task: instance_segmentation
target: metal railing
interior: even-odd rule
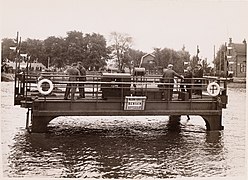
[[[86,75],[86,81],[70,81],[68,75],[55,73],[35,74],[28,74],[22,73],[17,75],[17,80],[15,90],[15,100],[24,101],[33,101],[34,99],[55,100],[63,100],[64,98],[66,88],[76,88],[75,97],[79,96],[79,85],[83,85],[85,92],[85,96],[84,100],[96,100],[123,101],[125,96],[146,96],[148,101],[192,101],[195,99],[200,100],[211,99],[212,97],[207,91],[208,85],[213,82],[219,83],[220,89],[219,95],[227,95],[227,90],[226,81],[216,78],[205,78],[178,79],[174,79],[170,82],[162,82],[160,76],[151,77],[147,76],[140,77],[134,76],[123,76],[123,74],[117,75],[110,74],[106,78],[102,75]],[[52,82],[53,86],[52,92],[46,95],[39,92],[37,84],[41,79],[47,79]],[[50,88],[48,83],[43,83],[41,88],[45,91]],[[167,92],[167,96],[171,97],[172,92],[172,99],[164,97]],[[73,100],[77,102],[77,99]]]

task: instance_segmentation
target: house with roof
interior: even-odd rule
[[[228,72],[229,76],[231,73],[233,77],[241,78],[245,78],[246,76],[246,68],[247,64],[246,60],[247,54],[247,44],[245,38],[243,42],[244,43],[234,43],[232,42],[232,38],[229,38],[229,42],[227,46],[227,56],[228,68]]]
[[[139,67],[144,67],[146,69],[146,73],[149,74],[157,74],[159,73],[161,69],[157,66],[155,58],[155,55],[151,53],[147,53],[149,54],[144,54],[146,55],[142,56]]]
[[[142,67],[142,65],[153,64],[155,64],[155,56],[153,54],[149,53],[147,54],[146,54],[143,56],[142,56],[140,64],[140,67]]]

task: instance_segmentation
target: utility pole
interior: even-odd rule
[[[16,47],[15,52],[16,50],[15,59],[15,83],[14,81],[15,90],[14,95],[15,93],[14,98],[14,105],[16,105],[16,95],[19,95],[20,91],[19,93],[20,86],[21,86],[19,82],[17,82],[17,74],[19,73],[20,65],[20,57],[19,59],[20,51],[20,47],[21,37],[19,42],[19,32],[17,32],[17,36],[15,40],[16,42]],[[17,63],[19,62],[19,67],[17,67]]]
[[[214,52],[213,57],[215,62],[215,44],[214,46]]]
[[[20,69],[20,65],[21,61],[20,63],[21,59],[18,57],[20,57],[20,53],[21,41],[21,36],[18,43],[17,41],[17,47],[18,51],[17,49],[18,63],[19,61],[18,66],[19,71]]]
[[[220,57],[219,70],[219,78],[221,74],[221,61],[222,63],[221,59],[222,55],[222,51],[220,51]]]
[[[17,82],[17,64],[18,50],[18,46],[19,32],[17,32],[16,45],[15,54],[16,52],[15,57],[15,80],[14,84],[15,90],[15,94],[18,93]],[[14,98],[14,105],[15,103],[15,96]]]
[[[228,72],[227,63],[227,45],[225,41],[224,57],[224,75],[227,79]]]
[[[198,55],[200,51],[199,48],[198,44],[197,46],[197,56],[196,54],[197,60],[197,64],[199,60],[199,56]]]
[[[19,42],[18,44],[19,36],[19,32],[17,32],[17,36],[15,40],[16,41],[16,45],[15,54],[16,52],[15,57],[15,73],[17,70],[17,65],[18,51],[19,48],[18,47]],[[15,77],[16,77],[16,76],[15,75]]]
[[[48,63],[47,67],[49,70],[50,62],[50,57],[48,57]]]
[[[214,52],[213,56],[214,68],[214,75],[216,75],[217,65],[216,61],[215,60],[215,44],[214,46]]]

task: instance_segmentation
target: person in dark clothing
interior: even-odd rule
[[[86,71],[84,67],[83,67],[81,62],[78,62],[78,66],[77,67],[80,73],[79,82],[84,82],[85,80],[86,82]],[[78,99],[83,98],[85,98],[85,93],[84,84],[80,84],[80,83],[78,85],[79,91],[79,95]]]
[[[192,97],[192,85],[190,84],[194,83],[192,81],[193,74],[191,68],[192,67],[187,67],[186,72],[185,70],[184,78],[181,83],[181,91],[183,92],[187,92],[189,95],[189,99],[193,98]]]
[[[201,64],[198,64],[195,69],[194,72],[193,77],[196,78],[195,83],[195,87],[196,91],[195,89],[195,94],[198,95],[202,96],[202,88],[201,90],[202,86],[202,79],[200,78],[203,78],[203,69]]]
[[[189,65],[185,71],[184,75],[184,79],[181,82],[181,83],[180,87],[182,92],[187,92],[189,96],[189,99],[193,98],[192,97],[192,85],[191,85],[193,82],[193,78],[192,80],[193,76],[192,69]],[[189,115],[186,115],[187,117],[188,122],[190,120],[190,116]]]
[[[163,96],[162,100],[166,100],[170,101],[172,100],[173,92],[174,82],[174,78],[175,76],[181,79],[183,79],[183,76],[180,75],[173,70],[172,69],[173,65],[171,64],[170,63],[167,67],[167,68],[164,72],[162,78],[162,82],[165,83],[169,83],[164,85],[163,86],[163,93],[162,98]]]
[[[75,63],[73,63],[72,66],[65,70],[65,73],[69,75],[69,81],[76,81],[78,77],[80,74],[79,70],[77,68],[77,64]],[[69,96],[71,90],[71,100],[75,100],[74,98],[76,90],[77,84],[75,83],[68,83],[66,87],[65,96],[64,94],[64,99],[67,100]]]

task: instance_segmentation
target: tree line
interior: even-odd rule
[[[133,38],[127,34],[112,32],[109,39],[109,45],[107,45],[107,41],[103,35],[96,33],[89,34],[89,33],[84,34],[84,33],[77,31],[70,31],[66,33],[66,37],[59,37],[51,36],[43,40],[29,38],[23,41],[7,38],[2,39],[2,57],[1,61],[9,60],[14,61],[16,56],[16,51],[12,51],[10,47],[18,47],[18,54],[24,53],[28,56],[22,60],[32,62],[36,61],[43,64],[47,67],[51,67],[62,68],[72,63],[80,61],[82,62],[84,67],[89,70],[98,70],[104,68],[107,64],[108,61],[113,61],[121,72],[125,68],[129,68],[138,67],[142,58],[146,53],[142,51],[133,49],[132,47],[133,43]],[[206,72],[210,71],[209,64],[207,64],[206,60],[201,60],[195,56],[191,57],[190,53],[183,48],[177,51],[169,48],[154,48],[153,54],[155,58],[155,64],[152,66],[165,68],[169,63],[173,64],[175,70],[182,73],[185,68],[185,62],[188,62],[193,67],[200,62],[203,64],[203,67]]]

